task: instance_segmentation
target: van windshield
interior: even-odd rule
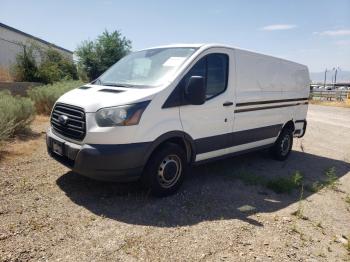
[[[125,87],[136,87],[143,88],[159,86],[175,74],[177,70],[196,50],[196,48],[182,47],[174,47],[172,48],[159,48],[140,51],[132,53],[124,57],[111,67],[93,83],[94,84]]]

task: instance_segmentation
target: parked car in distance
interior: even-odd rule
[[[312,90],[319,91],[324,90],[324,86],[314,86],[313,85]]]
[[[291,152],[294,137],[301,137],[305,134],[310,82],[308,68],[303,65],[282,59],[222,45],[206,44],[203,45],[171,45],[147,49],[132,53],[120,60],[93,82],[77,88],[61,96],[56,103],[51,114],[51,125],[47,132],[47,146],[49,154],[55,159],[78,173],[98,180],[115,181],[140,180],[154,195],[163,196],[174,193],[180,186],[189,167],[217,159],[268,147],[276,160],[285,160]]]

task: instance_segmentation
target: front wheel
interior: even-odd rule
[[[287,128],[283,129],[275,143],[271,148],[270,151],[272,155],[276,160],[283,161],[288,157],[291,151],[293,143],[293,132],[291,129]]]
[[[143,173],[141,180],[144,185],[149,188],[152,194],[156,196],[166,196],[175,193],[182,184],[187,167],[186,156],[184,150],[179,146],[175,144],[169,143],[157,150],[153,153],[148,162]]]

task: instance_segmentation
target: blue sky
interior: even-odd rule
[[[0,22],[24,31],[71,50],[75,49],[82,40],[93,39],[105,29],[110,30],[118,29],[132,41],[134,50],[159,45],[173,43],[196,43],[211,42],[228,44],[284,58],[303,63],[309,66],[311,71],[323,71],[325,67],[331,68],[338,65],[343,70],[350,70],[350,0],[335,0],[331,1],[313,0],[256,0],[249,1],[245,0],[185,1],[181,0],[171,1],[150,0],[146,1],[114,1],[110,0],[92,1],[68,1],[64,0],[56,1],[35,1],[1,0],[0,11]]]

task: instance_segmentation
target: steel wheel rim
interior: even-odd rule
[[[281,142],[281,154],[284,156],[288,154],[290,147],[290,137],[291,136],[287,135],[285,136],[284,136]]]
[[[169,155],[164,158],[160,164],[158,168],[158,180],[160,184],[163,188],[169,188],[173,186],[179,180],[182,170],[182,166],[181,159],[176,155]],[[168,175],[167,172],[171,172]]]

